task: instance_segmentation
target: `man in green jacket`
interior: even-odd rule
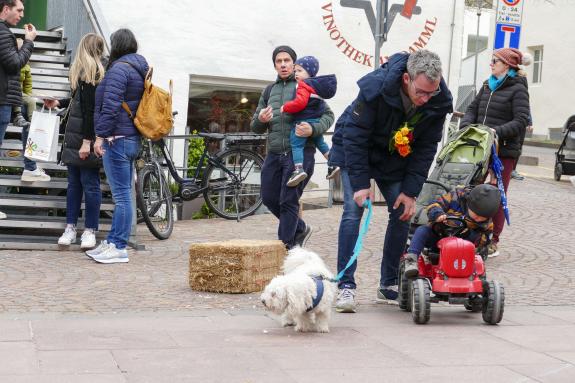
[[[321,135],[327,131],[334,121],[334,115],[330,108],[326,106],[326,111],[317,123],[310,124],[303,122],[294,127],[292,114],[280,113],[280,108],[284,103],[293,99],[295,95],[296,85],[294,74],[294,63],[297,58],[295,51],[288,46],[279,46],[273,50],[272,59],[278,76],[274,84],[267,87],[260,98],[259,103],[251,123],[251,129],[255,132],[261,134],[268,132],[267,143],[267,155],[262,169],[261,180],[261,192],[264,205],[279,219],[278,238],[283,241],[288,249],[296,245],[304,246],[312,231],[311,226],[306,224],[298,215],[299,211],[299,200],[308,181],[313,173],[315,162],[314,158],[315,148],[312,141],[308,142],[304,151],[303,169],[308,175],[307,179],[296,187],[286,187],[287,182],[294,169],[289,137],[291,129],[295,129],[297,135],[301,137],[313,137]]]

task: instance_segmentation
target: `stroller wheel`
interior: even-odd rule
[[[556,181],[560,181],[563,171],[562,164],[558,162],[556,162],[554,170],[554,178]]]

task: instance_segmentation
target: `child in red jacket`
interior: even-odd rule
[[[305,122],[310,124],[317,123],[325,111],[326,105],[324,99],[328,99],[334,96],[337,88],[337,81],[335,75],[316,76],[319,69],[319,62],[314,56],[306,56],[299,59],[295,62],[295,77],[298,82],[295,97],[293,100],[286,103],[281,107],[281,113],[287,113],[294,114],[294,126],[291,131],[290,136],[290,141],[295,169],[286,185],[293,188],[307,178],[307,174],[303,169],[303,151],[308,137],[298,137],[295,133],[295,127],[298,123]],[[322,136],[312,137],[315,145],[327,160],[329,153],[329,147],[325,142]],[[333,178],[339,170],[339,167],[328,167],[328,172],[327,179]]]

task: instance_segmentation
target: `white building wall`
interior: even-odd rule
[[[573,64],[575,60],[575,35],[572,31],[575,20],[575,0],[556,0],[552,1],[536,0],[525,0],[520,43],[520,50],[525,51],[530,47],[542,45],[544,49],[543,62],[542,82],[538,84],[532,84],[532,78],[533,65],[527,67],[529,83],[530,100],[534,125],[534,134],[548,135],[548,128],[562,127],[569,116],[575,114],[575,106],[573,94],[575,87],[575,75],[573,75]]]
[[[170,78],[174,80],[174,109],[179,111],[176,128],[177,133],[183,133],[186,120],[190,74],[266,80],[273,81],[276,76],[271,58],[273,47],[284,44],[292,46],[300,56],[313,55],[320,60],[320,74],[336,73],[338,78],[338,91],[336,96],[328,102],[337,118],[357,94],[356,80],[373,69],[353,61],[341,52],[324,25],[330,4],[334,22],[340,32],[357,50],[374,54],[374,40],[364,11],[359,9],[342,8],[339,1],[319,0],[304,0],[285,2],[262,0],[177,1],[161,2],[154,0],[93,0],[109,33],[124,26],[133,30],[140,43],[140,51],[154,67],[155,84],[166,86]],[[441,56],[451,89],[457,89],[461,52],[464,2],[455,0],[421,0],[416,3],[421,9],[421,13],[412,15],[411,19],[397,15],[388,36],[388,42],[383,45],[381,55],[388,55],[408,49],[425,29],[427,19],[435,22],[433,34],[423,39],[428,42],[427,48],[435,51]],[[390,4],[403,4],[403,1],[390,1]],[[314,182],[322,183],[317,176]],[[373,0],[374,11],[377,3]]]

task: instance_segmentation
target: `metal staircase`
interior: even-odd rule
[[[21,182],[20,177],[23,167],[22,147],[21,138],[22,128],[10,125],[0,150],[0,211],[7,213],[7,218],[0,221],[0,249],[58,249],[57,240],[66,225],[65,217],[67,180],[66,168],[53,163],[38,163],[52,178],[50,182]],[[68,76],[70,60],[66,51],[66,44],[60,31],[39,31],[30,63],[33,81],[33,95],[49,95],[62,98],[69,97],[70,91]],[[110,229],[110,219],[114,206],[109,194],[108,184],[101,183],[104,194],[101,207],[102,215],[100,221],[99,235]],[[12,29],[18,37],[23,37],[24,31],[20,29]],[[82,229],[83,218],[79,218],[78,228]],[[80,246],[74,244],[71,249]]]

